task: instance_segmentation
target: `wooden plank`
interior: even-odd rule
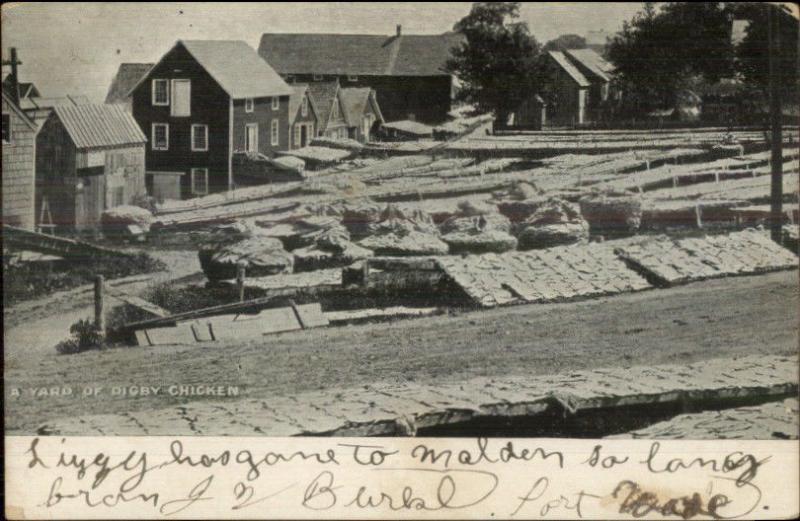
[[[125,293],[117,289],[106,287],[106,291],[109,295],[137,308],[141,309],[158,317],[162,318],[167,317],[171,314],[169,311],[136,296]]]
[[[150,329],[146,331],[147,336],[153,346],[163,345],[185,345],[194,344],[196,341],[190,325],[186,324],[182,324],[178,326]]]
[[[136,341],[138,346],[150,346],[152,345],[148,337],[146,330],[138,330],[134,332]]]
[[[328,326],[329,322],[322,310],[320,303],[311,303],[313,304],[297,305],[293,306],[294,311],[301,326],[305,329]]]
[[[215,339],[212,334],[211,327],[208,322],[196,321],[190,324],[192,331],[197,342],[201,342],[214,341]]]
[[[259,315],[263,325],[263,330],[265,334],[303,329],[297,316],[292,308],[278,308],[276,309],[270,309],[262,311]]]

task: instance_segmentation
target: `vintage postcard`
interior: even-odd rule
[[[2,197],[5,472],[5,515],[12,519],[783,519],[800,514],[798,368],[800,291],[798,277],[800,129],[797,4],[757,2],[560,3],[470,2],[171,3],[9,2],[2,5]]]

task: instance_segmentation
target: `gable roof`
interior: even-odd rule
[[[236,99],[291,95],[292,90],[275,71],[244,41],[236,40],[179,40],[170,51],[179,45],[183,46],[232,99]],[[131,89],[129,95],[151,74],[148,73]],[[159,62],[169,55],[168,51]]]
[[[558,65],[564,71],[581,87],[586,87],[590,86],[590,82],[586,78],[578,69],[578,68],[569,61],[562,51],[549,51],[550,56]]]
[[[293,92],[289,100],[289,116],[290,122],[294,122],[299,112],[303,98],[307,96],[308,92],[308,84],[292,84],[291,87]],[[308,94],[309,106],[316,116],[317,112],[314,102]]]
[[[608,62],[600,55],[592,49],[570,49],[565,52],[570,58],[580,66],[582,66],[598,79],[606,82],[610,81],[610,75],[614,70],[613,65]]]
[[[67,106],[59,105],[54,107],[54,113],[62,123],[77,148],[90,148],[145,143],[147,139],[132,115],[118,105],[87,105]]]
[[[2,93],[2,99],[11,109],[31,130],[35,131],[37,130],[37,126],[33,120],[19,107],[15,104],[12,97],[3,90]]]
[[[368,103],[372,103],[373,108],[379,120],[383,122],[383,118],[375,99],[374,90],[368,87],[363,87],[359,88],[341,88],[339,94],[345,118],[349,126],[359,126]]]
[[[104,102],[110,104],[127,102],[130,98],[129,94],[134,86],[145,76],[154,65],[154,63],[121,63],[111,84]]]
[[[258,54],[281,74],[378,75],[411,76],[436,76],[447,75],[443,68],[450,55],[450,49],[463,41],[463,36],[457,33],[446,33],[438,35],[405,35],[395,36],[299,33],[295,34],[264,33],[261,38]]]
[[[323,131],[327,129],[328,124],[333,105],[338,99],[339,84],[337,80],[331,81],[313,82],[308,84],[308,92],[315,106],[318,119],[318,128]]]
[[[36,86],[31,82],[19,82],[18,86],[19,88],[19,95],[20,99],[30,97],[39,97],[41,95]],[[10,73],[3,78],[2,87],[5,92],[10,95],[14,85],[13,78],[15,77]]]

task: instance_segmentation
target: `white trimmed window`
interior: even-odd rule
[[[194,195],[208,195],[208,168],[191,168],[191,193]]]
[[[301,144],[301,129],[302,125],[298,124],[294,124],[294,147],[296,148],[300,148]]]
[[[271,127],[270,140],[272,146],[279,146],[279,120],[273,119],[271,122]]]
[[[12,140],[12,132],[10,114],[3,113],[2,116],[2,143],[10,144]]]
[[[271,102],[272,110],[275,111],[279,110],[280,106],[279,102],[279,98],[276,96],[271,98]]]
[[[152,105],[157,106],[167,106],[170,104],[169,95],[169,80],[165,79],[152,79]]]
[[[308,115],[308,97],[304,96],[302,100],[301,109],[301,113],[303,117],[309,116]]]
[[[245,101],[245,112],[250,113],[254,112],[254,99],[252,98],[246,98]]]
[[[152,150],[169,150],[169,125],[165,123],[153,123],[151,129],[151,144]]]
[[[191,151],[208,151],[208,126],[203,124],[193,124],[191,128]]]
[[[318,74],[314,74],[313,76],[313,80],[316,81],[321,81],[323,80],[323,76]]]
[[[258,124],[245,124],[245,151],[249,153],[254,154],[258,152]]]

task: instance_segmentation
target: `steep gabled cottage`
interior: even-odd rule
[[[438,35],[404,35],[399,25],[394,36],[330,34],[262,34],[258,53],[290,83],[330,80],[337,79],[342,87],[370,87],[376,91],[377,100],[387,121],[393,121],[409,119],[433,123],[444,121],[451,107],[452,77],[443,69],[452,49],[463,41],[463,36],[456,33],[446,33]]]
[[[369,141],[374,128],[383,124],[384,120],[373,89],[366,87],[360,88],[342,88],[339,93],[342,106],[348,126],[348,137],[363,143]]]
[[[130,111],[132,109],[130,93],[133,88],[149,71],[155,65],[152,63],[121,63],[114,77],[108,91],[105,101],[106,104],[120,104]]]
[[[146,156],[148,180],[156,197],[165,196],[160,187],[174,186],[170,180],[176,178],[182,198],[204,195],[232,188],[236,184],[233,160],[234,153],[244,153],[250,156],[264,155],[270,157],[277,151],[289,150],[289,107],[292,90],[270,66],[244,41],[182,40],[176,43],[131,90],[133,115],[149,139]]]
[[[348,137],[348,123],[341,103],[339,83],[336,79],[332,81],[313,82],[308,84],[308,92],[317,110],[318,121],[317,128],[317,135],[326,137],[343,139]]]
[[[304,147],[310,144],[311,140],[316,136],[315,132],[318,127],[318,121],[317,110],[313,101],[309,93],[308,85],[302,84],[292,85],[293,94],[291,95],[289,108],[290,124],[291,148],[295,149]]]
[[[36,213],[43,216],[41,224],[52,224],[62,230],[91,230],[98,225],[103,211],[116,206],[132,204],[138,198],[145,195],[145,144],[147,139],[131,115],[119,106],[105,105],[82,105],[78,106],[56,106],[41,127],[36,139]]]
[[[3,88],[2,98],[2,223],[34,230],[35,226],[35,150],[37,126],[14,102]]]
[[[601,119],[603,106],[611,95],[611,76],[614,67],[592,49],[572,49],[561,52],[549,51],[547,97],[549,102],[547,112],[548,123],[552,125],[582,125]]]

